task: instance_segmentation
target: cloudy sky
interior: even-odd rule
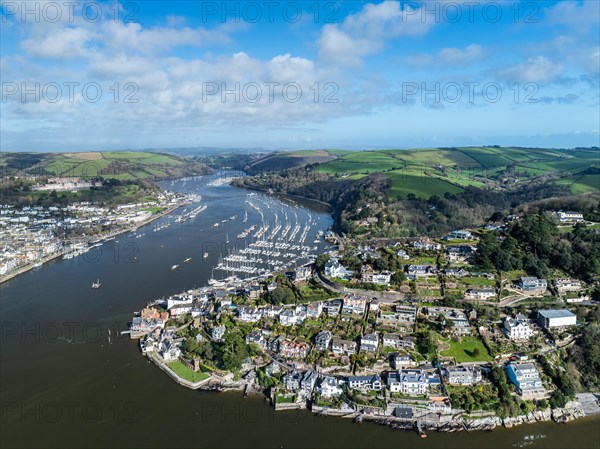
[[[3,151],[80,151],[134,148],[204,147],[295,148],[394,148],[493,144],[562,147],[599,145],[600,1],[485,2],[431,1],[418,2],[302,1],[184,1],[30,2],[0,0],[2,12],[0,69],[2,80],[0,144]]]

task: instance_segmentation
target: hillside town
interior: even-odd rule
[[[273,273],[245,280],[233,278],[152,302],[132,319],[130,337],[139,340],[141,351],[179,383],[193,389],[240,389],[267,394],[276,409],[308,408],[315,413],[373,420],[397,427],[445,430],[483,429],[551,419],[560,422],[600,412],[598,398],[584,389],[594,382],[564,358],[586,322],[597,322],[597,279],[579,279],[554,269],[546,279],[534,276],[527,270],[482,270],[480,259],[486,237],[505,241],[504,230],[524,217],[508,216],[503,222],[489,223],[480,229],[458,230],[438,239],[425,237],[392,241],[354,242],[329,232],[324,236],[338,244],[311,263],[286,272]],[[560,224],[575,225],[582,220],[575,212],[553,214]]]
[[[31,205],[20,206],[0,205],[0,283],[5,281],[16,275],[59,257],[69,259],[84,253],[121,233],[132,231],[178,208],[198,200],[198,196],[162,191],[156,193],[154,197],[141,202],[109,206],[96,202],[76,202],[66,205],[45,206]],[[61,188],[68,189],[90,188],[91,183],[77,182],[72,180],[57,179],[49,188],[56,190]],[[41,189],[49,186],[44,184]]]

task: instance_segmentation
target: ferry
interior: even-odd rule
[[[173,271],[175,270],[180,266],[176,264],[172,266],[171,269]]]
[[[99,278],[97,281],[92,283],[92,288],[95,289],[99,289],[101,286],[101,282],[100,284]]]

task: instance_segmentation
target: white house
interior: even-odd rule
[[[238,310],[238,317],[240,321],[249,322],[256,322],[260,320],[262,316],[262,312],[257,308],[250,307],[246,306],[239,306],[237,310]]]
[[[496,297],[496,290],[493,288],[484,288],[480,289],[468,289],[465,294],[465,299],[474,300],[487,300],[492,299]]]
[[[349,279],[352,275],[352,271],[347,269],[341,264],[337,258],[333,257],[325,264],[324,271],[325,275],[331,278]]]
[[[561,223],[570,222],[579,222],[584,220],[583,218],[583,214],[578,212],[572,211],[562,211],[562,210],[557,212],[557,216],[559,220]]]
[[[404,394],[413,396],[425,394],[428,387],[428,382],[425,374],[422,369],[403,369],[396,373],[388,373],[388,387],[392,393],[398,392]]]
[[[339,381],[335,378],[330,376],[325,376],[317,388],[317,392],[323,397],[331,397],[338,396],[344,391],[341,385],[341,381]]]
[[[481,382],[482,376],[481,369],[477,366],[470,367],[457,365],[459,366],[450,366],[444,367],[442,371],[447,380],[448,384],[467,385],[472,385],[476,383]]]
[[[379,342],[378,333],[371,333],[369,334],[365,334],[362,338],[361,336],[360,347],[361,351],[376,352],[378,347]]]
[[[519,314],[514,318],[508,317],[504,320],[503,331],[509,339],[514,340],[527,340],[533,335],[533,331],[528,322],[525,316]]]

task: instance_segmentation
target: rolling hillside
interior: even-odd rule
[[[589,167],[600,162],[600,151],[593,149],[564,150],[531,148],[493,147],[461,147],[457,148],[433,148],[413,150],[391,150],[348,152],[330,152],[338,159],[318,165],[317,171],[329,173],[352,179],[358,179],[374,173],[381,173],[391,181],[390,195],[394,197],[404,197],[411,193],[418,197],[427,198],[432,195],[440,195],[446,193],[458,193],[468,186],[497,188],[501,188],[508,184],[523,183],[533,179],[547,177],[557,184],[569,186],[573,194],[600,190],[600,175],[596,173],[585,173]]]
[[[134,180],[154,180],[203,174],[207,173],[211,170],[203,164],[186,160],[176,156],[157,153],[125,151],[109,152],[53,153],[3,153],[0,157],[0,166],[3,172],[3,176],[17,176],[21,174],[49,176],[93,178],[101,177],[105,179]]]

